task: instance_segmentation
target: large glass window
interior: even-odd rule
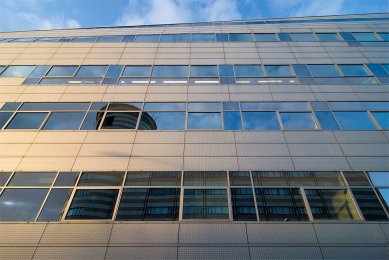
[[[379,41],[375,34],[373,33],[352,33],[352,34],[357,41]]]
[[[185,112],[143,112],[141,118],[139,126],[139,130],[181,130],[185,129]]]
[[[389,33],[382,32],[384,33],[378,33],[381,38],[385,41],[389,41]]]
[[[279,126],[277,117],[275,112],[242,112],[243,121],[245,130],[279,130],[280,128]]]
[[[12,112],[0,112],[0,129],[1,129],[13,114]]]
[[[230,186],[251,186],[251,181],[250,172],[248,171],[230,171],[229,174],[229,180]]]
[[[307,65],[312,75],[316,77],[337,77],[341,75],[334,65]]]
[[[389,186],[389,172],[369,172],[369,176],[374,186]]]
[[[150,76],[151,68],[151,66],[126,66],[125,68],[122,76],[127,77],[127,76],[134,77],[146,77]]]
[[[159,33],[158,35],[137,35],[135,41],[138,42],[158,42],[160,37]]]
[[[98,130],[100,124],[103,116],[103,112],[93,111],[89,111],[91,112],[88,112],[82,125],[81,130]]]
[[[202,34],[198,33],[200,34],[192,34],[192,42],[215,42],[216,38],[215,34],[206,34],[200,33]]]
[[[379,201],[373,189],[369,188],[352,188],[352,192],[357,203],[366,221],[367,220],[374,221],[378,221],[382,220],[384,221],[389,220]]]
[[[120,76],[121,74],[122,68],[123,70],[123,65],[110,65],[108,70],[106,74],[106,77],[112,77],[116,78]]]
[[[260,65],[234,65],[235,75],[237,77],[258,77],[263,76],[263,74],[262,69]]]
[[[46,201],[37,221],[59,221],[61,218],[65,209],[66,204],[70,197],[72,190],[73,189],[68,189],[64,188],[66,189],[52,189]]]
[[[83,172],[78,183],[78,186],[121,186],[123,182],[124,174],[124,172]]]
[[[378,188],[379,195],[381,199],[384,204],[384,205],[388,212],[389,210],[389,188],[380,188],[379,190]]]
[[[185,189],[184,196],[183,219],[228,219],[229,217],[228,207],[227,192],[225,189]]]
[[[219,172],[215,171],[216,172],[198,171],[187,171],[185,172],[184,173],[184,185],[187,186],[227,186],[227,173],[223,171]]]
[[[59,102],[26,102],[24,103],[23,103],[19,110],[22,111],[33,111],[60,110],[87,110],[89,107],[90,103],[85,103]]]
[[[33,72],[31,73],[29,77],[31,78],[32,77],[43,77],[46,73],[50,67],[51,66],[37,66]]]
[[[175,171],[164,171],[158,172],[160,171],[152,172],[147,171],[143,172],[127,172],[127,178],[126,176],[125,186],[181,186],[181,172]]]
[[[240,112],[239,111],[235,112],[229,111],[230,112],[225,112],[223,113],[224,125],[224,130],[242,130],[242,125]]]
[[[80,36],[75,38],[71,41],[74,42],[96,42],[96,41],[98,37],[99,36]]]
[[[135,129],[136,127],[139,115],[139,112],[108,112],[106,115],[101,128],[106,129]]]
[[[335,117],[339,125],[342,130],[372,130],[376,129],[373,123],[366,112],[334,112]]]
[[[320,41],[340,41],[340,40],[339,36],[335,33],[316,33],[316,35]]]
[[[317,129],[317,127],[314,121],[311,113],[297,113],[285,112],[281,112],[280,115],[283,125],[284,129],[292,130],[301,129]]]
[[[97,42],[121,42],[123,37],[124,36],[103,36],[99,37],[99,38]]]
[[[272,33],[256,33],[258,34],[254,34],[255,38],[255,41],[278,41],[276,34]]]
[[[60,172],[57,177],[54,186],[60,187],[63,186],[74,186],[78,178],[79,172]]]
[[[38,113],[40,112],[33,112],[31,113],[17,113],[13,118],[9,124],[7,125],[6,129],[39,129],[46,117],[47,117],[48,113],[44,112]]]
[[[65,77],[72,77],[75,73],[78,68],[78,66],[53,66],[48,73],[47,76]]]
[[[166,102],[149,102],[144,104],[144,110],[149,111],[185,111],[186,109],[186,103],[182,103],[176,102],[172,103]]]
[[[76,191],[66,216],[66,219],[111,219],[112,217],[118,194],[118,190],[114,189],[80,189]]]
[[[11,175],[11,173],[9,172],[0,172],[0,186],[5,186],[5,184],[6,184],[8,180]]]
[[[122,194],[116,219],[116,220],[135,221],[177,221],[179,213],[180,189],[176,188],[144,188],[140,189],[130,188],[124,188]]]
[[[271,77],[275,77],[282,76],[280,77],[287,76],[293,76],[293,74],[291,70],[289,65],[264,65],[267,76]]]
[[[28,77],[33,70],[34,70],[36,66],[8,66],[6,70],[1,74],[1,77]]]
[[[50,115],[50,116],[43,128],[43,130],[75,130],[79,129],[81,123],[85,116],[85,112],[55,112]]]
[[[365,69],[363,65],[338,65],[341,70],[345,76],[369,76],[369,74],[366,69]]]
[[[223,128],[222,127],[221,120],[221,113],[217,113],[207,112],[203,113],[199,112],[189,112],[188,115],[188,129],[210,129],[208,130],[216,129],[214,130]]]
[[[335,119],[330,111],[316,111],[315,114],[320,124],[322,130],[338,130],[339,128],[339,126],[337,124]]]
[[[157,65],[153,67],[152,77],[187,77],[188,75],[188,66],[186,65],[171,65],[165,66],[161,65]]]
[[[382,129],[389,129],[389,112],[372,112],[372,114],[377,122],[378,122]]]
[[[347,181],[349,186],[370,186],[370,184],[364,172],[360,171],[344,171],[343,173]]]
[[[253,182],[254,186],[287,186],[288,184],[286,172],[270,171],[260,171],[262,172],[257,171],[253,171],[252,174]]]
[[[8,184],[8,186],[51,186],[52,183],[57,173],[53,172],[16,172]]]
[[[160,42],[190,42],[190,34],[186,34],[182,33],[180,34],[162,34],[160,40]]]
[[[253,194],[253,190],[250,188],[231,188],[231,199],[233,215],[233,220],[236,221],[255,221],[257,220],[255,207]]]
[[[191,66],[190,68],[191,76],[200,77],[217,77],[218,75],[218,70],[217,65],[208,65],[206,66]]]
[[[87,66],[83,65],[85,66],[81,66],[76,75],[76,77],[104,77],[106,73],[108,66]]]
[[[232,33],[230,34],[229,35],[229,40],[232,42],[248,42],[253,41],[252,36],[251,34],[237,33]]]
[[[293,41],[315,41],[315,39],[312,33],[290,33],[290,37],[291,37]]]

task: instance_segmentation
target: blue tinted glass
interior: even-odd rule
[[[177,65],[171,65],[167,66],[157,65],[158,66],[154,66],[153,69],[152,76],[161,77],[187,77],[188,75],[188,66],[186,65],[181,65],[183,66]]]
[[[212,110],[217,111],[221,110],[221,104],[218,102],[211,103],[211,102],[202,103],[200,102],[194,102],[192,103],[188,103],[188,110],[191,111],[203,111]]]
[[[55,112],[50,115],[50,116],[48,120],[45,124],[43,128],[43,130],[75,130],[79,129],[81,123],[84,118],[85,114],[85,112]]]
[[[383,201],[383,203],[384,203],[387,210],[389,210],[389,188],[381,188],[379,189],[378,189],[380,196]]]
[[[265,65],[265,69],[267,76],[275,76],[273,77],[282,76],[293,76],[289,65],[267,65],[266,67]]]
[[[218,76],[218,70],[217,65],[198,66],[196,66],[192,65],[190,68],[191,76]]]
[[[368,76],[369,74],[366,70],[363,65],[338,65],[341,70],[345,76]]]
[[[144,76],[148,77],[150,75],[151,67],[152,66],[126,66],[125,68],[122,76],[137,76],[135,77],[141,76],[145,77]]]
[[[389,72],[389,64],[381,64],[381,66],[388,74]]]
[[[290,37],[291,37],[293,41],[315,41],[315,39],[312,33],[290,33]]]
[[[190,40],[190,34],[162,34],[160,40],[160,42],[189,42]]]
[[[389,33],[378,33],[381,38],[385,41],[389,41]]]
[[[237,102],[222,102],[223,110],[239,110],[239,103]]]
[[[18,109],[21,110],[26,111],[47,110],[87,110],[89,107],[90,103],[79,103],[73,102],[75,103],[67,102],[63,102],[65,103],[59,102],[24,102],[22,106]]]
[[[353,36],[356,40],[361,41],[378,41],[378,38],[376,37],[374,33],[352,33]]]
[[[7,186],[15,186],[13,187],[20,186],[51,186],[57,174],[56,172],[16,172],[11,179]]]
[[[262,69],[260,65],[234,65],[235,76],[238,77],[252,77],[250,76],[256,77],[263,76],[263,74]]]
[[[10,112],[0,112],[0,130],[12,115],[14,113]]]
[[[139,126],[138,130],[185,130],[185,112],[143,112]]]
[[[135,39],[135,35],[125,35],[122,40],[122,42],[133,42]]]
[[[34,70],[36,66],[8,66],[6,70],[1,74],[1,77],[28,77],[33,70]]]
[[[72,189],[52,189],[49,195],[41,212],[37,221],[58,221],[60,220],[65,209],[66,203],[70,197],[70,196]]]
[[[254,110],[263,111],[284,110],[305,111],[309,110],[307,102],[242,102],[241,105],[242,110]]]
[[[163,103],[154,102],[150,103],[145,103],[144,108],[144,110],[155,111],[185,111],[186,107],[186,104],[184,103]]]
[[[320,112],[315,112],[315,114],[318,120],[322,130],[335,130],[339,129],[339,127],[336,122],[331,112],[327,111],[322,111]]]
[[[297,75],[297,76],[302,77],[310,77],[311,75],[306,65],[303,65],[296,64],[292,65],[294,70]]]
[[[292,41],[292,40],[289,34],[287,33],[278,33],[278,38],[279,36],[280,41],[285,41],[287,42]]]
[[[313,110],[323,110],[328,111],[329,109],[326,102],[318,101],[311,101],[310,104]]]
[[[124,172],[120,172],[116,171],[114,172],[83,172],[78,182],[78,186],[121,186],[123,182],[124,176]]]
[[[339,36],[335,33],[316,33],[316,35],[320,41],[340,41]]]
[[[228,34],[226,33],[217,33],[216,36],[216,41],[219,42],[227,42],[228,40]]]
[[[242,112],[242,114],[244,125],[244,129],[247,130],[279,130],[280,128],[279,126],[277,117],[275,112]]]
[[[42,77],[46,74],[47,70],[51,67],[49,66],[37,66],[33,72],[31,73],[29,77]]]
[[[372,112],[372,113],[374,117],[381,127],[383,129],[389,129],[389,112]]]
[[[13,118],[9,124],[7,125],[6,129],[39,129],[40,126],[46,117],[48,113],[17,113]]]
[[[40,82],[41,78],[26,78],[26,79],[23,83],[23,84],[30,85],[36,85]]]
[[[123,37],[124,36],[101,36],[100,38],[99,36],[98,42],[121,42]]]
[[[98,37],[96,36],[92,37],[88,37],[80,36],[81,37],[77,37],[72,40],[72,42],[94,42],[96,41]]]
[[[108,70],[106,74],[106,77],[119,77],[121,73],[123,66],[124,65],[111,65]]]
[[[6,102],[0,110],[5,111],[13,111],[18,109],[21,104],[21,102]]]
[[[195,113],[191,112],[189,113],[188,114],[188,129],[221,129],[221,114],[219,113]]]
[[[356,41],[356,40],[352,34],[348,32],[339,32],[339,33],[344,40],[348,42]]]
[[[86,116],[81,128],[81,130],[98,130],[98,128],[102,118],[104,111],[100,112],[94,111],[96,112],[88,112],[87,116]]]
[[[232,33],[230,34],[229,35],[229,40],[232,42],[249,42],[253,41],[252,35],[250,34],[244,34]]]
[[[311,113],[285,113],[283,111],[280,115],[284,128],[285,129],[291,130],[298,129],[317,129],[317,127],[312,117]]]
[[[119,79],[117,78],[104,78],[102,82],[102,84],[112,85],[116,85],[117,84]]]
[[[261,33],[259,34],[254,34],[255,38],[255,41],[278,41],[278,40],[276,36],[276,34],[272,33]]]
[[[342,130],[372,130],[376,129],[373,123],[366,112],[334,112],[335,117],[339,125]]]
[[[219,68],[220,72],[220,76],[223,77],[232,77],[234,76],[234,72],[233,67],[232,65],[220,65]]]
[[[242,130],[242,126],[240,112],[225,112],[223,113],[224,123],[224,130]]]
[[[388,76],[388,73],[386,72],[385,71],[379,64],[366,64],[366,65],[369,69],[375,76],[379,77],[384,76],[382,77]]]
[[[78,67],[79,66],[53,66],[50,70],[47,76],[73,76],[75,73]]]
[[[313,76],[322,77],[340,76],[339,72],[338,71],[334,65],[307,65],[310,71]]]
[[[87,66],[83,65],[85,66],[81,66],[76,75],[76,77],[103,77],[105,74],[107,70],[108,66]]]
[[[108,108],[108,110],[113,111],[137,111],[141,110],[142,106],[142,103],[130,102],[127,103],[123,102],[111,102]]]
[[[389,186],[389,172],[369,172],[369,176],[374,186]]]
[[[135,41],[138,42],[158,42],[160,37],[160,35],[137,35]]]
[[[216,38],[215,34],[192,34],[192,42],[215,42]]]

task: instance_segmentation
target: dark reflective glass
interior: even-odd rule
[[[151,68],[151,66],[126,66],[123,72],[123,75],[121,76],[142,77],[142,76],[144,77],[146,76],[147,78],[150,74]]]
[[[184,196],[183,219],[228,219],[229,217],[228,207],[227,192],[225,189],[185,189]]]
[[[289,65],[267,65],[266,64],[265,69],[267,76],[273,77],[282,76],[293,76],[293,73],[292,73]]]
[[[291,33],[289,34],[293,41],[316,41],[312,33]]]
[[[294,70],[297,75],[297,76],[302,77],[311,77],[311,75],[306,65],[300,64],[302,65],[298,64],[293,64],[295,65],[292,65]]]
[[[378,41],[378,39],[374,33],[352,33],[353,37],[358,41]]]
[[[368,172],[369,176],[374,186],[389,186],[389,172]]]
[[[191,76],[197,76],[204,77],[202,76],[209,77],[207,76],[211,77],[215,76],[216,78],[218,75],[218,70],[217,65],[213,65],[201,66],[192,65],[190,68],[190,72]]]
[[[90,105],[90,110],[95,110],[99,111],[106,110],[108,103],[109,102],[93,102],[91,106]]]
[[[51,186],[54,179],[57,174],[56,172],[15,172],[12,178],[8,184],[8,186]]]
[[[208,111],[210,110],[217,111],[221,110],[221,104],[218,102],[190,102],[192,103],[188,103],[188,110],[191,111]]]
[[[272,33],[256,33],[258,34],[254,34],[255,40],[256,41],[278,41],[276,34]]]
[[[185,112],[143,112],[142,115],[139,126],[139,130],[185,130]]]
[[[41,80],[41,78],[26,78],[24,82],[23,81],[23,85],[37,85]]]
[[[227,186],[227,173],[223,171],[187,171],[185,172],[184,173],[184,185],[187,186]]]
[[[114,85],[118,84],[118,78],[104,78],[102,82],[102,84],[113,85]]]
[[[122,40],[122,42],[133,42],[135,39],[135,35],[125,35]]]
[[[135,129],[139,115],[139,113],[137,112],[108,112],[105,117],[101,128],[104,129]]]
[[[150,102],[144,104],[144,110],[155,111],[185,111],[186,109],[186,103],[180,103],[176,102],[172,103],[164,102],[165,103],[159,102]]]
[[[99,36],[80,36],[75,38],[71,41],[74,42],[96,42],[96,41],[98,37]]]
[[[245,130],[279,130],[280,128],[279,126],[277,117],[275,112],[242,112],[243,121]]]
[[[344,186],[345,184],[343,178],[340,173],[341,172],[326,172],[322,171],[324,172],[314,172],[314,175],[318,186]]]
[[[318,77],[327,77],[336,76],[334,77],[340,76],[339,72],[338,71],[334,65],[307,65],[312,75]]]
[[[281,112],[280,115],[283,125],[284,129],[294,130],[295,129],[317,129],[317,127],[314,121],[311,113],[289,113]]]
[[[200,33],[196,34],[192,34],[192,42],[214,42],[216,41],[216,37],[215,34],[207,34]]]
[[[228,40],[228,34],[226,33],[216,33],[216,41],[219,42],[227,42]]]
[[[2,128],[12,115],[14,113],[10,112],[0,112],[0,129]]]
[[[378,64],[366,64],[366,65],[373,74],[378,77],[384,77],[388,76],[388,73]]]
[[[253,39],[252,34],[247,33],[230,33],[229,36],[229,40],[232,42],[249,42],[253,41]]]
[[[315,112],[316,118],[318,119],[321,129],[326,130],[338,130],[339,128],[338,123],[337,125],[336,121],[331,112],[327,111],[321,111],[319,112]]]
[[[242,130],[242,125],[240,112],[225,112],[223,113],[224,125],[224,130]]]
[[[180,34],[162,34],[160,40],[160,42],[190,42],[190,34],[182,33]]]
[[[214,130],[223,128],[222,127],[221,120],[221,113],[199,113],[191,112],[189,113],[188,114],[188,129],[211,129],[209,130],[216,129]]]
[[[33,70],[34,70],[36,66],[8,66],[5,71],[1,74],[1,77],[28,77]]]
[[[342,130],[375,130],[376,128],[370,118],[366,112],[334,112],[335,117],[339,125]]]
[[[378,122],[382,129],[389,129],[389,112],[372,112],[372,114],[377,122]]]
[[[58,175],[54,184],[54,186],[60,187],[69,186],[74,186],[77,180],[79,173],[80,172],[60,172]]]
[[[388,212],[389,208],[389,189],[387,188],[379,188],[381,189],[377,189],[382,202],[387,210]]]
[[[135,39],[136,42],[158,42],[160,38],[160,37],[159,33],[158,35],[137,35]]]
[[[360,171],[344,171],[343,173],[347,181],[349,186],[370,186],[370,184],[364,172]]]
[[[111,219],[113,214],[118,194],[118,190],[114,189],[80,189],[76,191],[66,216],[66,219]]]
[[[51,66],[37,66],[33,72],[29,75],[30,79],[32,77],[43,77],[47,72],[50,67]]]
[[[52,66],[52,67],[48,73],[47,76],[52,76],[65,77],[69,77],[73,76],[78,68],[78,66]]]
[[[103,77],[105,74],[107,70],[108,66],[87,66],[83,65],[85,66],[81,66],[76,75],[76,77]]]
[[[222,102],[223,110],[239,110],[239,102]]]
[[[124,174],[124,172],[83,172],[81,175],[80,180],[79,178],[78,186],[121,186],[123,182]]]
[[[99,42],[121,42],[123,37],[124,36],[102,36],[96,41]]]
[[[81,103],[61,102],[26,102],[22,104],[22,106],[18,109],[21,111],[37,111],[44,110],[42,111],[49,110],[47,111],[66,110],[87,110],[89,107],[90,103]]]
[[[230,186],[251,186],[251,181],[250,172],[248,171],[230,171],[229,174],[229,182]]]
[[[84,118],[86,113],[84,112],[55,112],[50,115],[50,116],[43,128],[43,130],[78,130],[80,126],[80,125]]]
[[[340,40],[339,36],[335,33],[316,33],[316,35],[320,41],[340,41]]]
[[[0,186],[5,186],[5,185],[7,182],[10,176],[11,176],[11,172],[0,172]]]
[[[110,65],[108,70],[106,74],[106,77],[119,77],[123,68],[123,65]]]
[[[287,186],[288,184],[286,172],[263,171],[253,171],[252,174],[253,182],[254,186]]]
[[[47,117],[48,113],[17,113],[13,118],[9,124],[7,125],[6,129],[39,129],[41,125],[45,119]]]
[[[188,66],[186,65],[169,65],[165,66],[161,65],[157,65],[153,67],[152,77],[187,77],[188,75]]]
[[[2,107],[0,110],[3,111],[13,111],[17,110],[22,103],[20,102],[6,102]]]
[[[357,203],[365,219],[365,220],[372,221],[386,221],[389,219],[388,218],[379,201],[373,189],[369,188],[352,188],[352,192]]]
[[[233,216],[233,220],[236,221],[255,221],[257,220],[255,207],[254,201],[253,190],[250,188],[231,188],[231,197]]]
[[[64,212],[67,203],[70,198],[71,193],[73,189],[65,189],[61,188],[63,189],[52,189],[41,211],[37,220],[38,221],[59,221],[61,218]]]
[[[262,69],[260,65],[234,65],[235,76],[238,77],[256,77],[263,76],[263,74]]]
[[[338,65],[341,70],[345,76],[369,76],[369,74],[366,70],[363,65]]]
[[[146,171],[144,172],[127,172],[126,180],[124,186],[181,186],[181,172],[175,171],[156,171],[154,172]]]
[[[34,221],[39,210],[46,196],[48,189],[5,189],[0,196],[0,221]]]
[[[99,112],[98,111],[94,111],[92,112],[88,112],[86,117],[85,118],[81,127],[81,130],[98,130],[99,126],[104,115],[104,113],[103,111]]]

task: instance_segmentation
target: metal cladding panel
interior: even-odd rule
[[[322,259],[321,251],[319,247],[283,247],[250,247],[250,257],[252,260],[257,259],[297,259],[301,260],[306,259],[306,260],[315,259]]]
[[[279,244],[283,243],[290,244],[318,244],[312,224],[293,224],[289,223],[285,224],[284,223],[274,224],[267,223],[265,224],[247,224],[247,229],[248,239],[250,244],[259,243],[266,243]]]
[[[237,170],[238,168],[237,158],[235,157],[184,157],[184,170]]]
[[[185,141],[187,143],[234,143],[234,136],[233,132],[217,132],[219,131],[211,132],[198,132],[192,131],[194,132],[186,132]]]
[[[386,237],[389,243],[389,224],[380,224],[381,229],[384,234]]]
[[[114,224],[109,244],[122,244],[126,243],[139,244],[176,244],[178,241],[178,232],[179,224],[129,224]]]
[[[89,244],[104,243],[108,243],[111,230],[112,224],[107,223],[93,224],[81,224],[75,223],[69,224],[63,223],[61,224],[48,224],[42,237],[40,243],[45,244]]]
[[[247,244],[247,238],[245,226],[244,224],[227,224],[217,223],[215,224],[181,224],[180,229],[179,238],[179,242],[182,244],[188,243],[211,244]]]
[[[286,144],[237,144],[237,150],[238,156],[289,156],[289,153],[288,148]]]
[[[114,247],[110,246],[107,251],[105,259],[110,259],[114,260],[119,259],[141,259],[145,260],[156,259],[164,259],[168,260],[173,259],[177,259],[177,247],[171,246],[173,247],[162,247],[158,246],[148,247],[144,246],[140,247]]]
[[[248,247],[247,246],[243,247],[234,247],[229,247],[178,247],[178,259],[180,260],[197,259],[195,260],[204,259],[222,260],[231,259],[250,259]]]
[[[339,146],[340,145],[334,144],[288,144],[289,149],[292,156],[343,156],[342,151]]]
[[[360,259],[367,260],[365,259],[374,260],[380,260],[389,259],[389,247],[321,247],[322,252],[324,259]]]
[[[89,131],[84,141],[84,143],[100,143],[98,144],[107,143],[111,144],[114,143],[131,143],[134,141],[135,133],[133,132],[119,132],[117,131],[113,132],[105,131],[101,132],[95,131]]]
[[[241,170],[250,170],[254,169],[259,170],[294,170],[294,167],[292,161],[290,157],[238,157],[238,161],[240,169]]]
[[[97,246],[91,247],[66,247],[60,246],[62,247],[38,247],[34,255],[34,259],[38,260],[39,259],[94,259],[92,260],[104,259],[107,247],[95,247]]]
[[[181,132],[142,132],[140,131],[136,133],[135,143],[153,143],[151,144],[158,143],[183,143],[184,139],[185,133]]]
[[[128,165],[127,169],[130,170],[181,170],[183,166],[183,157],[132,157]]]
[[[108,170],[106,171],[113,170],[126,170],[129,161],[129,157],[117,157],[113,156],[107,157],[109,156],[105,157],[77,157],[77,158],[73,166],[72,170],[76,171],[91,170],[101,171]]]
[[[380,224],[314,224],[314,227],[319,243],[337,244],[335,245],[344,244],[354,244],[358,243],[363,244],[368,244],[387,243],[386,238],[379,225]]]
[[[17,260],[24,259],[32,259],[33,256],[35,251],[36,247],[18,247],[14,246],[16,247],[0,247],[0,259],[5,260],[13,259]]]
[[[186,144],[185,147],[185,156],[236,156],[236,153],[235,144]]]
[[[238,143],[283,143],[286,141],[282,132],[259,132],[255,131],[257,132],[235,132],[235,136],[237,144]]]
[[[350,167],[347,161],[344,157],[293,157],[292,159],[296,170],[325,170],[323,171],[330,170],[350,170]]]
[[[388,144],[342,144],[340,145],[343,151],[346,156],[389,156],[389,148]]]
[[[34,142],[39,143],[82,143],[87,133],[85,132],[76,132],[54,131],[44,131],[39,133],[34,141]]]
[[[131,154],[133,156],[182,156],[184,151],[184,144],[134,144]]]
[[[339,143],[388,143],[388,141],[383,133],[378,131],[334,131],[335,136]]]
[[[347,159],[350,164],[352,169],[355,170],[368,170],[387,171],[389,168],[389,159],[386,155],[386,157],[348,157]]]
[[[45,228],[46,224],[0,224],[0,244],[29,244],[38,243],[42,235]]]

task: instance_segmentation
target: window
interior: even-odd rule
[[[293,76],[293,73],[292,73],[289,65],[266,65],[265,68],[266,73],[268,77],[289,76]]]
[[[135,129],[138,121],[139,113],[137,112],[108,112],[105,117],[101,128],[106,129]]]
[[[34,189],[32,188],[26,189],[5,189],[0,196],[0,221],[34,221],[39,210],[46,196],[48,189]]]
[[[272,33],[256,33],[258,34],[254,34],[255,38],[255,41],[278,41],[276,34]]]
[[[121,42],[123,37],[124,36],[102,36],[98,38],[97,42]]]
[[[283,125],[284,129],[290,130],[303,129],[317,129],[317,127],[312,117],[311,113],[291,113],[281,112],[280,115]]]
[[[66,219],[112,219],[112,217],[118,194],[118,190],[114,189],[80,189],[76,191],[66,216]]]
[[[110,65],[108,70],[106,74],[106,77],[114,77],[116,78],[120,76],[121,74],[122,68],[123,70],[123,65]]]
[[[50,115],[50,116],[43,128],[43,130],[78,130],[82,121],[83,120],[85,116],[85,112],[55,112]]]
[[[190,34],[162,34],[160,40],[160,42],[190,42]]]
[[[1,74],[1,77],[28,77],[33,70],[34,70],[36,66],[8,66],[5,71]]]
[[[287,42],[292,41],[292,40],[289,34],[287,33],[278,33],[278,39],[279,37],[280,41]]]
[[[351,197],[347,190],[323,189],[306,189],[305,191],[311,210],[313,216],[315,220],[324,219],[351,220],[356,219],[360,219],[354,204],[351,199]]]
[[[369,188],[352,188],[352,192],[357,203],[365,219],[365,220],[372,221],[387,221],[388,219],[385,212],[382,207],[373,189]]]
[[[180,189],[176,188],[144,188],[140,189],[128,188],[124,188],[122,194],[116,219],[116,220],[137,221],[177,221],[179,213]]]
[[[389,172],[368,172],[369,176],[374,186],[389,186]]]
[[[78,67],[79,66],[53,66],[50,70],[47,76],[66,77],[72,77],[75,73]]]
[[[158,42],[160,37],[160,35],[137,35],[135,41],[138,42]]]
[[[190,102],[192,103],[188,103],[188,110],[191,111],[205,111],[209,110],[213,111],[217,111],[221,110],[221,104],[218,102],[203,102],[205,103],[199,102]]]
[[[366,64],[366,65],[373,74],[378,77],[387,77],[388,75],[388,73],[378,64]]]
[[[37,66],[33,72],[29,75],[30,79],[32,77],[41,77],[45,76],[46,73],[50,67],[51,66]]]
[[[222,102],[223,110],[239,110],[239,102]]]
[[[121,186],[123,182],[124,174],[124,172],[83,172],[78,183],[78,186]]]
[[[253,194],[253,190],[250,188],[231,188],[231,197],[233,216],[233,220],[236,221],[255,221],[257,220],[255,207]]]
[[[165,171],[157,172],[159,171],[153,172],[146,171],[144,172],[127,172],[126,180],[124,186],[181,186],[181,172],[175,171]]]
[[[378,122],[382,129],[389,129],[389,112],[371,112],[377,122]]]
[[[61,218],[65,208],[66,204],[68,201],[70,197],[72,190],[73,189],[52,189],[46,201],[37,221],[59,221]]]
[[[379,36],[385,41],[389,41],[389,33],[378,33]]]
[[[76,77],[104,77],[105,74],[107,70],[108,66],[81,66],[76,75]]]
[[[338,123],[337,125],[336,121],[331,112],[327,111],[316,111],[315,113],[316,117],[318,120],[322,130],[338,130],[339,128]]]
[[[24,103],[23,103],[19,110],[22,111],[31,111],[50,110],[54,110],[52,111],[61,110],[70,110],[68,111],[75,110],[87,110],[89,107],[90,103],[79,103],[63,102],[65,103],[57,102],[26,102]]]
[[[338,71],[334,65],[307,65],[312,75],[316,77],[336,77],[340,76],[339,72]]]
[[[254,39],[252,39],[252,35],[251,34],[247,34],[241,33],[243,34],[236,33],[232,33],[230,34],[229,35],[229,40],[232,42],[250,42]]]
[[[215,34],[192,34],[192,40],[190,41],[195,42],[215,42],[216,38]]]
[[[289,34],[293,41],[316,41],[312,33],[291,33]]]
[[[122,40],[122,42],[133,42],[135,39],[135,35],[125,35]]]
[[[250,172],[248,171],[230,171],[229,174],[229,178],[230,186],[251,186],[251,181]]]
[[[184,196],[183,219],[228,219],[229,217],[227,195],[227,191],[224,189],[185,189]]]
[[[339,125],[342,130],[375,130],[376,128],[366,112],[334,112],[335,117]]]
[[[190,69],[191,73],[190,73],[193,78],[193,76],[198,77],[217,77],[218,75],[218,69],[216,65],[210,65],[206,66],[191,66]]]
[[[185,130],[185,112],[143,112],[141,118],[139,126],[139,130]]]
[[[311,77],[311,75],[306,65],[300,64],[294,64],[293,67],[294,71],[296,72],[297,76],[302,77]]]
[[[51,186],[52,182],[53,182],[56,175],[56,173],[54,172],[15,172],[8,185],[9,186],[17,187],[18,186]]]
[[[188,66],[184,65],[172,65],[168,66],[156,65],[158,66],[154,66],[153,69],[152,76],[155,77],[187,77],[188,75]]]
[[[275,110],[286,111],[290,110],[295,111],[309,111],[308,104],[307,102],[242,102],[241,104],[242,110],[264,111],[270,111]]]
[[[275,112],[242,112],[243,121],[245,130],[279,130],[280,128],[279,126],[277,117]]]
[[[188,129],[208,129],[210,130],[215,129],[220,129],[222,128],[221,119],[221,113],[217,113],[207,112],[203,113],[197,112],[189,112],[188,115]]]
[[[340,41],[340,40],[339,36],[335,33],[316,33],[316,35],[320,41]]]
[[[343,173],[347,181],[349,186],[370,186],[370,184],[364,172],[360,171],[344,171]]]
[[[9,172],[0,172],[0,186],[5,186],[5,184],[6,184],[8,180],[11,175],[11,173]]]
[[[260,65],[234,65],[235,75],[237,77],[258,77],[263,76],[263,74],[262,69]]]
[[[125,77],[131,76],[132,77],[147,77],[150,75],[151,67],[152,66],[126,66],[125,68],[122,76]]]
[[[353,37],[358,41],[379,41],[375,34],[373,33],[352,33]]]
[[[369,76],[369,74],[366,70],[363,65],[338,65],[341,70],[345,76]]]
[[[60,172],[57,177],[55,182],[54,186],[60,187],[67,186],[74,186],[78,178],[79,173],[77,172]]]
[[[389,210],[389,189],[387,188],[380,188],[379,190],[378,188],[379,195],[386,209]]]
[[[140,111],[142,107],[142,103],[137,103],[131,102],[125,103],[127,102],[110,102],[109,107],[108,105],[108,110],[113,111]]]
[[[231,112],[224,112],[223,114],[224,126],[224,130],[242,130],[242,125],[240,112],[235,112],[229,111]]]
[[[39,129],[46,117],[47,117],[48,113],[44,112],[38,113],[40,112],[32,112],[30,113],[17,113],[13,118],[9,124],[7,125],[6,129]]]
[[[228,34],[226,33],[217,33],[216,36],[216,41],[219,42],[227,42],[228,40]]]
[[[75,38],[71,41],[74,42],[96,42],[96,41],[98,37],[99,36],[80,36]]]
[[[81,130],[98,130],[104,113],[103,111],[97,112],[99,111],[91,111],[89,112],[88,112],[82,124]]]
[[[253,182],[254,186],[287,186],[288,184],[287,179],[286,172],[282,172],[264,171],[259,172],[255,170],[252,174]]]
[[[13,114],[12,112],[0,112],[0,129],[2,128]]]
[[[227,173],[222,171],[220,172],[194,171],[187,171],[185,172],[184,173],[184,185],[187,186],[227,186]]]

